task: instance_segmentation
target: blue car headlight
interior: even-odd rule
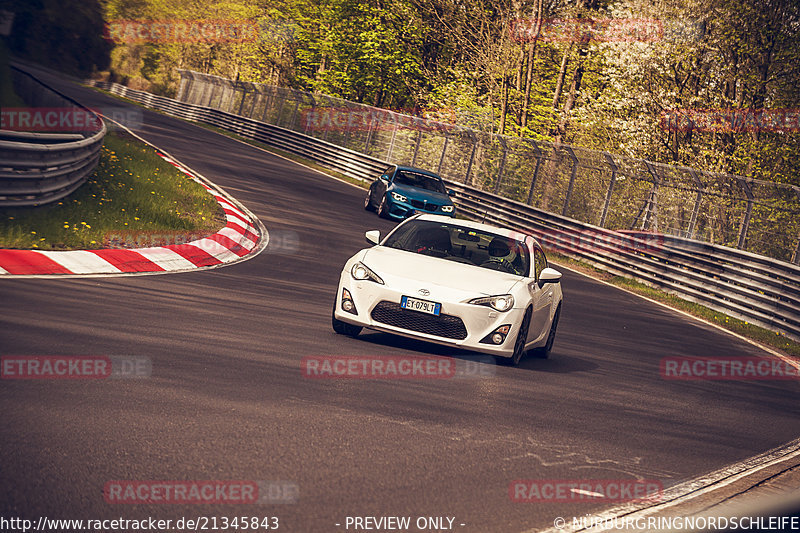
[[[454,206],[452,205],[443,205],[441,208],[442,212],[446,213],[450,213],[453,212],[454,208]]]
[[[403,202],[403,203],[407,202],[407,197],[403,195],[396,192],[391,192],[391,195],[394,200],[399,202]]]

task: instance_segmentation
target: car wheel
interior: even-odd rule
[[[374,208],[371,203],[371,190],[367,195],[364,202],[364,209],[368,211],[374,211]]]
[[[510,358],[503,358],[502,362],[511,366],[518,366],[524,357],[525,355],[525,344],[529,328],[531,315],[531,308],[528,308],[525,313],[520,325],[520,329],[516,338],[513,353]]]
[[[384,218],[388,218],[388,209],[386,203],[386,197],[384,196],[381,201],[380,205],[378,209],[378,213],[379,217]]]
[[[361,332],[362,328],[361,326],[357,326],[338,320],[332,312],[332,326],[334,330],[337,334],[350,336],[355,338]]]
[[[555,337],[560,314],[561,304],[557,308],[550,328],[545,346],[536,349],[535,353],[538,357],[548,359],[550,356]]]

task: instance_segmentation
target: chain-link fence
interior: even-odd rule
[[[578,220],[611,229],[651,231],[735,247],[782,260],[800,263],[800,187],[651,162],[572,146],[492,134],[453,123],[469,122],[469,117],[435,120],[372,107],[324,95],[248,82],[239,82],[182,69],[178,100],[230,112],[322,139],[384,160],[437,171],[443,177]]]

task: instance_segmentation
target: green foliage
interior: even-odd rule
[[[104,23],[102,10],[98,0],[0,0],[0,9],[9,11],[15,14],[11,35],[6,38],[10,51],[21,57],[31,59],[39,63],[76,75],[83,76],[108,67],[111,44],[103,39]]]

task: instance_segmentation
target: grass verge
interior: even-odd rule
[[[602,280],[629,291],[646,297],[705,320],[744,337],[771,347],[783,353],[800,358],[800,343],[779,334],[708,308],[627,278],[611,274],[581,261],[551,252],[547,255],[557,263],[563,264],[596,279]],[[366,189],[369,184],[328,169],[301,156],[287,152],[216,127],[197,122],[190,122],[193,124],[273,153],[347,182]],[[144,106],[101,89],[94,89],[117,99],[143,107]],[[170,116],[158,110],[147,108],[151,111]]]
[[[204,187],[178,170],[159,156],[151,147],[126,134],[116,131],[107,133],[97,168],[84,185],[61,201],[41,206],[0,208],[0,248],[53,250],[94,249],[107,247],[130,248],[181,243],[216,232],[225,225],[225,216],[220,206]]]

